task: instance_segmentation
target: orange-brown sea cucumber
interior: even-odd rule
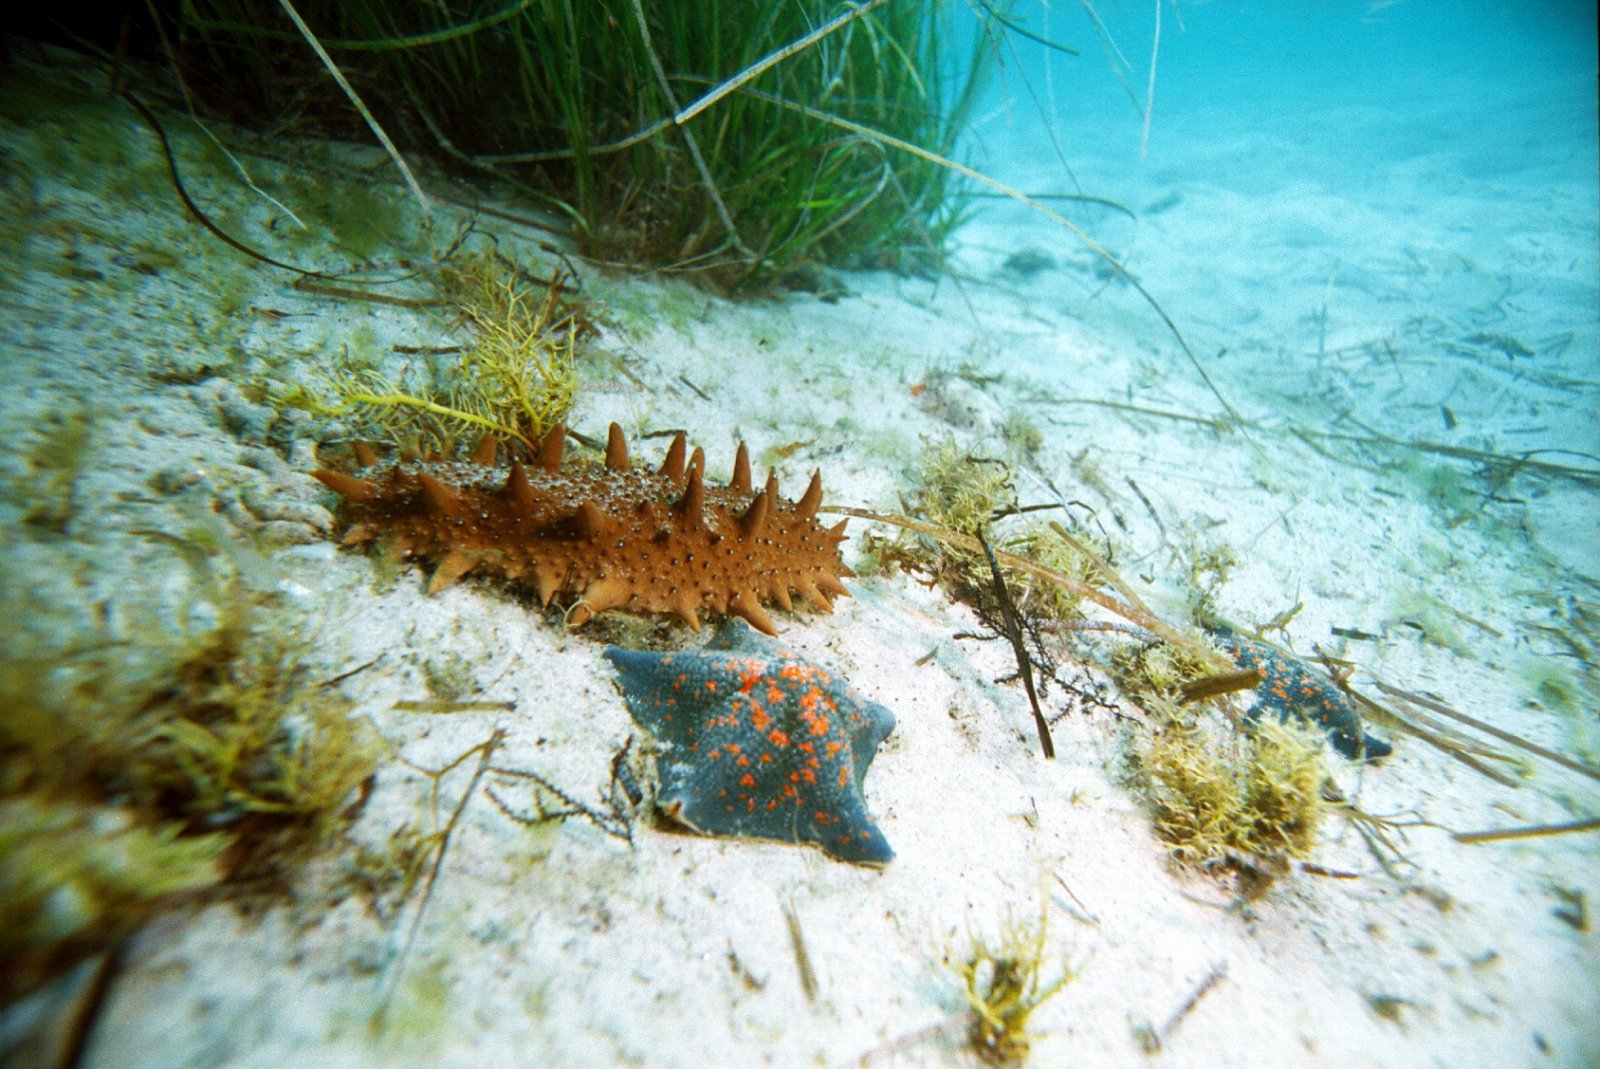
[[[346,500],[344,545],[384,544],[401,559],[437,562],[427,589],[436,593],[468,574],[496,576],[533,590],[541,605],[570,605],[567,621],[576,627],[603,610],[669,614],[696,629],[703,610],[738,616],[769,635],[777,632],[763,604],[792,610],[795,593],[823,612],[831,611],[831,597],[848,594],[840,579],[854,575],[838,554],[846,521],[825,529],[815,518],[823,497],[820,471],[797,503],[781,497],[775,474],[754,492],[747,447],[738,445],[732,481],[725,486],[706,483],[702,450],[688,454],[685,435],[676,435],[657,471],[632,466],[622,430],[612,423],[603,465],[563,461],[566,429],[557,425],[527,457],[512,456],[501,465],[499,443],[487,435],[467,461],[380,460],[370,445],[355,446],[356,472],[320,469],[312,474]]]

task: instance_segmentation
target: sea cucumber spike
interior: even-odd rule
[[[742,618],[759,631],[772,636],[778,635],[775,626],[768,615],[759,604],[756,598],[748,591],[741,591],[730,602],[728,610],[731,614]]]
[[[818,575],[815,581],[817,587],[826,592],[835,596],[848,596],[849,592],[835,576],[824,572]]]
[[[840,522],[827,530],[826,536],[834,545],[844,541],[846,536],[844,533],[848,520],[843,518]]]
[[[814,473],[806,492],[796,506],[796,514],[803,519],[812,518],[816,513],[822,501],[823,491],[819,468]]]
[[[674,507],[679,514],[687,517],[698,526],[703,522],[703,509],[705,501],[705,487],[700,467],[691,467],[688,471],[688,481],[684,492]]]
[[[699,631],[699,622],[695,607],[694,601],[688,590],[680,589],[670,603],[668,611],[680,620],[693,631]]]
[[[547,607],[561,585],[561,577],[553,567],[546,563],[541,562],[535,566],[535,582],[536,590],[541,607]]]
[[[462,501],[458,494],[452,489],[426,473],[419,473],[417,478],[424,500],[431,511],[442,514],[453,515],[461,509]]]
[[[352,450],[359,468],[366,468],[375,465],[379,459],[376,450],[369,442],[357,440],[351,443]]]
[[[452,550],[447,554],[434,571],[427,588],[428,594],[434,594],[445,589],[472,570],[478,559],[470,553]]]
[[[808,576],[798,580],[795,584],[795,588],[812,603],[824,612],[832,612],[832,601],[818,589],[816,585]]]
[[[596,580],[586,589],[570,615],[569,620],[572,627],[580,626],[595,614],[623,605],[630,599],[631,595],[625,582],[615,577]]]
[[[751,470],[747,447],[741,439],[737,449],[732,480],[729,485],[735,492],[749,494],[752,488]]]
[[[538,452],[538,465],[541,470],[548,472],[557,472],[561,469],[565,440],[565,426],[559,423],[554,425],[540,444]]]
[[[770,597],[786,612],[793,612],[793,605],[789,592],[789,586],[787,580],[781,578],[774,581],[771,586],[769,592]]]
[[[692,451],[687,465],[688,469],[699,469],[703,474],[705,466],[705,457],[703,449],[697,445]]]
[[[676,483],[684,478],[684,466],[687,449],[685,433],[679,432],[673,439],[660,469],[660,473]]]
[[[617,471],[625,471],[630,469],[630,462],[628,454],[626,438],[619,424],[612,422],[608,429],[608,438],[605,457],[605,465],[607,469]]]
[[[378,487],[364,480],[338,472],[322,469],[312,473],[313,477],[348,500],[361,504],[370,503],[380,494]]]
[[[577,530],[581,537],[593,539],[603,535],[612,525],[607,515],[591,501],[585,501],[579,506],[575,518]]]
[[[769,513],[772,496],[764,489],[755,499],[749,507],[740,517],[740,529],[742,534],[747,537],[752,537],[760,533]]]
[[[492,433],[485,433],[479,440],[471,456],[471,462],[477,465],[488,467],[495,467],[498,449],[498,444]]]
[[[513,461],[503,493],[514,502],[518,509],[524,513],[531,513],[536,506],[536,500],[523,465],[520,461]]]

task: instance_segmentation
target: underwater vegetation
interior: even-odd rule
[[[275,401],[339,423],[351,437],[404,443],[413,450],[445,450],[457,440],[491,433],[532,446],[566,418],[575,403],[579,386],[579,364],[583,343],[598,331],[587,302],[570,288],[570,279],[558,270],[547,279],[537,278],[503,257],[486,252],[463,253],[440,263],[430,276],[440,299],[470,331],[470,341],[458,349],[453,365],[435,371],[420,388],[409,387],[377,368],[353,362],[309,375],[312,381],[278,390]]]
[[[1247,891],[1258,892],[1311,849],[1327,807],[1321,788],[1327,776],[1320,734],[1304,725],[1316,720],[1352,756],[1363,754],[1359,717],[1343,692],[1300,662],[1261,643],[1252,643],[1234,666],[1216,638],[1183,633],[1151,615],[1097,547],[1056,521],[1022,523],[1007,463],[972,456],[946,440],[928,445],[917,473],[914,500],[926,524],[906,520],[902,527],[923,536],[871,543],[879,565],[929,572],[956,597],[973,604],[986,624],[1012,639],[1044,741],[1049,733],[1029,673],[1049,680],[1056,669],[1060,636],[1103,634],[1119,640],[1105,660],[1121,690],[1147,710],[1147,720],[1126,735],[1125,780],[1150,806],[1154,828],[1183,867],[1240,873]],[[1210,604],[1228,558],[1211,549],[1192,555],[1189,586],[1204,591],[1190,606]],[[1258,708],[1273,715],[1244,718],[1208,708],[1206,700],[1255,688]],[[1090,623],[1083,614],[1086,600],[1121,615],[1121,624]],[[1371,756],[1387,753],[1387,745],[1367,736]],[[984,537],[1006,546],[1005,564]],[[1276,693],[1292,685],[1302,704]]]
[[[1147,717],[1124,730],[1122,780],[1149,808],[1155,833],[1167,843],[1169,855],[1180,867],[1238,876],[1244,894],[1260,894],[1296,860],[1308,856],[1316,845],[1316,834],[1331,807],[1322,790],[1329,777],[1321,725],[1300,709],[1279,703],[1272,689],[1279,676],[1263,675],[1259,661],[1239,661],[1245,672],[1219,675],[1192,652],[1158,641],[1125,645],[1112,652],[1109,666],[1121,689],[1137,701]],[[1240,715],[1229,701],[1219,707],[1205,700],[1244,690],[1258,691],[1256,715]],[[1284,654],[1270,663],[1292,663],[1299,668],[1293,678],[1311,680],[1310,670]],[[1252,648],[1276,654],[1271,648],[1257,642]]]
[[[185,835],[177,822],[148,823],[132,810],[91,801],[52,797],[42,792],[21,792],[0,801],[0,958],[6,979],[0,986],[0,1006],[8,1005],[78,962],[129,937],[153,912],[179,896],[217,885],[224,877],[223,856],[231,841],[226,834]]]
[[[930,573],[958,599],[973,602],[986,620],[998,612],[997,594],[988,560],[978,540],[989,540],[998,549],[1027,560],[1041,570],[1019,569],[1008,563],[1002,564],[1006,594],[1024,617],[1053,626],[1082,619],[1084,590],[1099,583],[1098,555],[1089,542],[1053,520],[1006,522],[1019,514],[1012,463],[1002,459],[974,454],[949,438],[927,444],[912,475],[914,515],[941,531],[950,532],[968,541],[961,544],[905,530],[892,542],[871,535],[864,541],[873,567],[897,568]],[[1067,576],[1076,586],[1059,583],[1050,576]]]
[[[989,1063],[1000,1065],[1025,1062],[1033,1045],[1029,1025],[1033,1013],[1076,977],[1065,967],[1054,979],[1044,980],[1047,926],[1043,915],[1037,923],[1011,921],[996,940],[973,935],[967,952],[949,965],[963,983],[963,992],[973,1013],[968,1038],[971,1049]]]
[[[275,600],[265,562],[245,549],[230,549],[217,533],[200,529],[186,542],[170,539],[193,569],[191,623],[175,629],[148,605],[128,605],[120,627],[88,645],[45,655],[9,642],[0,650],[0,697],[8,711],[0,726],[0,957],[5,964],[0,1004],[9,1003],[81,958],[114,946],[175,897],[227,885],[235,893],[270,891],[295,862],[343,826],[375,766],[379,747],[364,721],[350,718],[347,700],[312,676],[308,644]]]
[[[1287,870],[1291,861],[1307,856],[1316,844],[1316,834],[1329,808],[1321,793],[1327,775],[1321,738],[1312,730],[1294,722],[1266,720],[1245,731],[1212,717],[1185,716],[1163,709],[1151,731],[1129,740],[1129,780],[1151,809],[1154,827],[1176,863],[1189,868],[1238,872],[1246,893],[1258,893]]]
[[[944,156],[950,151],[993,60],[994,41],[982,33],[963,46],[950,33],[947,4],[867,2],[844,11],[818,0],[771,5],[733,3],[643,4],[636,0],[565,0],[466,14],[419,2],[300,0],[298,28],[274,0],[205,0],[185,5],[170,30],[184,79],[201,106],[251,125],[290,121],[302,132],[367,139],[354,99],[371,127],[392,132],[398,147],[510,183],[570,223],[584,256],[691,272],[724,287],[816,262],[908,267],[939,262],[943,238],[960,218],[949,171],[909,152],[886,149],[895,140]],[[326,65],[307,44],[310,37],[328,54]],[[327,68],[347,72],[343,91]]]
[[[1043,757],[1056,756],[1044,701],[1049,680],[1089,700],[1097,700],[1060,678],[1058,643],[1046,642],[1046,633],[1080,626],[1082,600],[1093,600],[1128,619],[1139,618],[1150,626],[1167,630],[1135,601],[1119,601],[1098,589],[1097,582],[1110,575],[1086,543],[1075,538],[1058,523],[1007,526],[1004,538],[990,528],[1017,512],[1010,465],[1000,460],[969,455],[951,441],[931,443],[922,454],[913,500],[921,520],[847,509],[843,512],[899,526],[901,532],[892,542],[869,535],[863,544],[871,567],[927,573],[956,599],[970,604],[987,627],[1010,644],[1018,668],[1014,677],[1024,686]]]

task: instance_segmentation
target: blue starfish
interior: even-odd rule
[[[1256,718],[1263,711],[1272,712],[1281,722],[1292,716],[1323,726],[1336,750],[1348,759],[1374,761],[1392,753],[1392,745],[1362,732],[1362,721],[1352,700],[1326,676],[1313,670],[1304,662],[1265,643],[1252,640],[1218,627],[1216,634],[1222,646],[1242,669],[1255,669],[1262,674],[1262,683],[1256,688],[1257,702],[1250,714]]]
[[[656,804],[666,815],[703,834],[813,843],[838,860],[879,867],[895,856],[866,809],[861,785],[880,743],[890,734],[896,720],[887,708],[861,698],[840,680],[785,648],[758,635],[741,621],[730,620],[703,650],[668,653],[634,652],[610,646],[604,653],[617,669],[630,716],[664,745],[656,765],[661,783]]]

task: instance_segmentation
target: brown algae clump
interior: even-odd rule
[[[537,278],[507,259],[475,253],[441,268],[435,281],[444,302],[470,334],[452,366],[413,365],[399,378],[355,357],[277,394],[276,401],[326,419],[343,419],[350,434],[377,440],[415,443],[446,451],[457,439],[473,440],[486,432],[532,444],[566,419],[576,399],[584,342],[598,330],[586,300],[574,293],[568,276],[558,271],[548,278]]]
[[[1156,833],[1167,842],[1172,859],[1186,867],[1239,872],[1249,892],[1258,893],[1288,869],[1290,861],[1309,855],[1328,807],[1321,791],[1327,776],[1321,735],[1299,723],[1262,720],[1247,731],[1236,730],[1231,721],[1158,714],[1158,724],[1131,743],[1130,762],[1133,785],[1149,804]]]
[[[950,966],[961,979],[973,1016],[969,1037],[973,1050],[992,1064],[1011,1064],[1027,1059],[1033,1038],[1027,1027],[1034,1012],[1075,978],[1073,973],[1065,968],[1054,980],[1043,980],[1047,925],[1042,915],[1037,925],[1015,922],[1008,924],[996,944],[974,935],[967,955]]]
[[[6,961],[0,1006],[15,1000],[83,958],[114,946],[178,896],[231,886],[258,891],[280,886],[295,865],[343,829],[375,766],[378,744],[366,722],[350,717],[350,703],[312,674],[309,643],[275,604],[265,562],[201,529],[185,539],[158,536],[179,548],[194,571],[188,599],[196,625],[173,625],[148,603],[108,613],[104,633],[69,650],[40,649],[19,630],[0,646],[0,764],[0,960]],[[14,593],[0,608],[47,614],[53,610],[37,599]]]

